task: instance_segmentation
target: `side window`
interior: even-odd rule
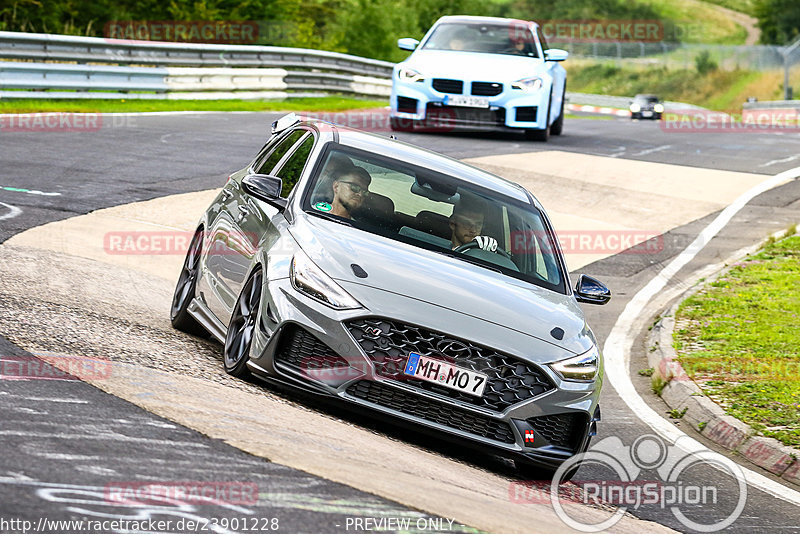
[[[267,158],[259,162],[256,166],[255,172],[258,174],[270,174],[274,168],[281,159],[288,151],[306,132],[305,130],[296,130],[290,134],[275,147]]]
[[[282,196],[287,197],[294,187],[301,175],[313,147],[314,143],[314,137],[309,134],[285,162],[279,171],[274,174],[281,178],[283,182]]]

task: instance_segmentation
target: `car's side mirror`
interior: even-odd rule
[[[569,54],[566,50],[552,48],[544,51],[545,61],[552,61],[559,62],[564,61],[568,58]]]
[[[577,301],[582,303],[603,305],[610,301],[611,295],[611,291],[601,282],[587,275],[581,274],[576,284],[575,291]]]
[[[281,178],[269,175],[259,174],[249,174],[242,179],[242,185],[245,192],[256,198],[276,207],[282,210],[286,207],[286,200],[280,197],[282,190],[282,182]]]
[[[419,43],[419,40],[411,38],[402,38],[397,40],[397,46],[401,49],[411,51],[415,50]]]

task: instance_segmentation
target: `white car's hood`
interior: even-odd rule
[[[433,50],[421,50],[416,52],[405,62],[399,66],[414,69],[427,78],[449,78],[465,80],[497,82],[508,82],[543,73],[545,69],[542,59],[511,55]]]

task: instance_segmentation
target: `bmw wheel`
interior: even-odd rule
[[[250,375],[247,365],[253,338],[258,321],[258,314],[262,289],[263,273],[261,268],[257,268],[249,277],[238,298],[229,324],[225,342],[223,364],[227,373],[240,378]]]

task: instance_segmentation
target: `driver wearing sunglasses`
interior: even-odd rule
[[[331,213],[344,218],[351,219],[353,214],[361,208],[369,194],[368,188],[371,182],[371,177],[367,171],[363,168],[355,166],[338,177],[332,182],[333,196]]]

